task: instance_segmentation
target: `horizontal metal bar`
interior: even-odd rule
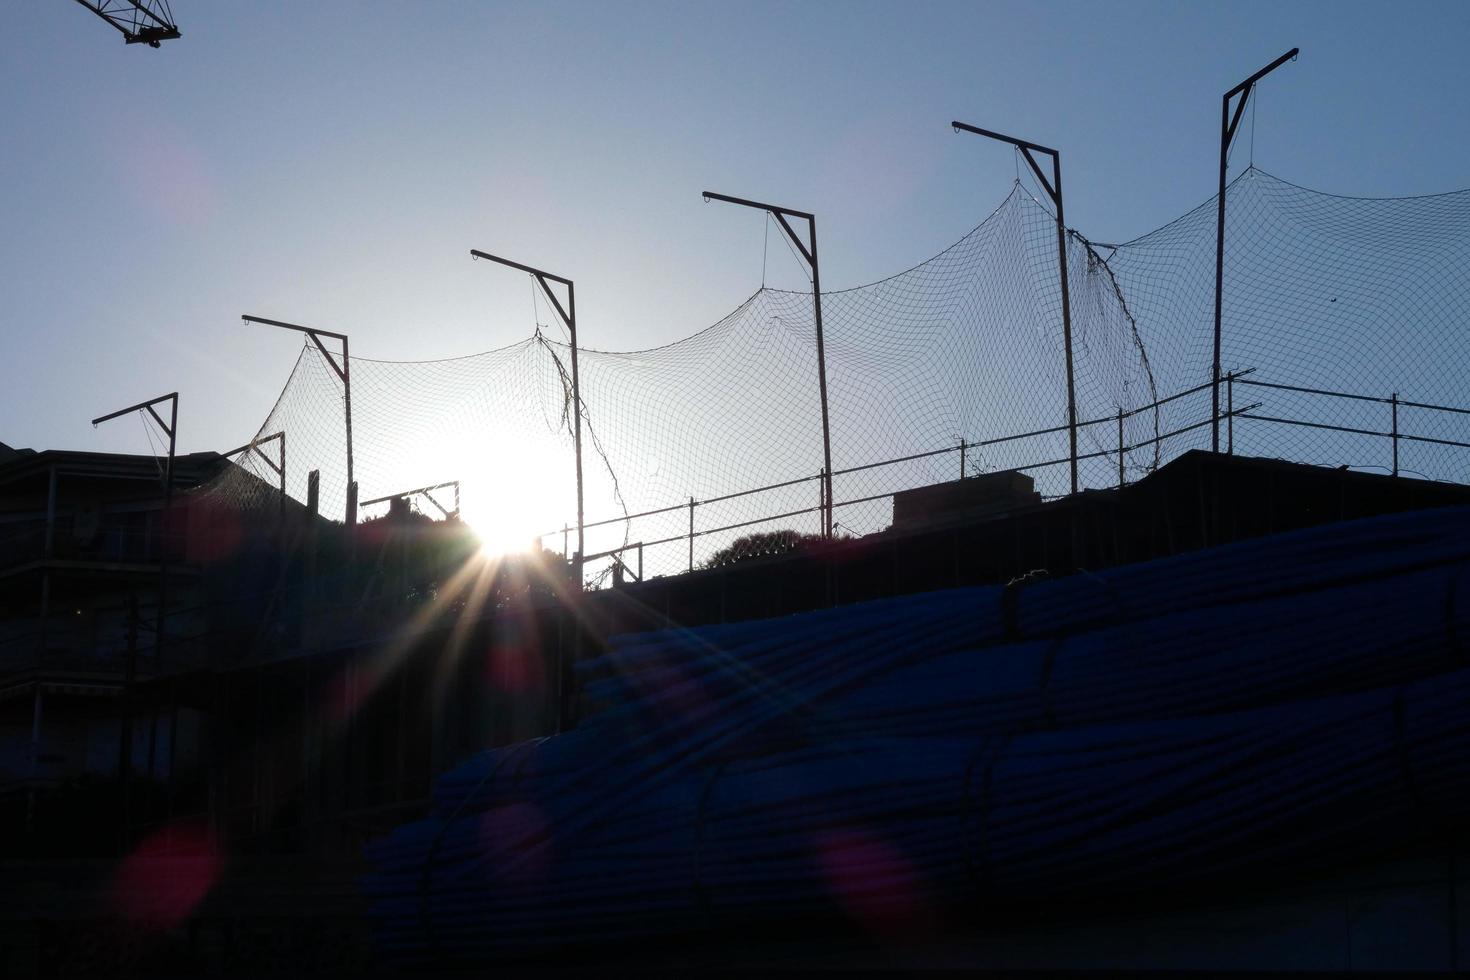
[[[955,445],[939,449],[878,462],[841,469],[834,470],[833,475],[835,477],[882,467],[936,456],[959,451],[961,446]],[[970,449],[978,444],[966,442],[965,446]]]
[[[584,556],[584,561],[592,561],[621,554],[623,552],[646,546],[645,542],[641,541],[630,543],[619,548]],[[675,538],[666,539],[670,541],[677,540],[683,540],[684,536],[681,535]],[[665,543],[660,541],[646,543],[649,545],[654,544]]]
[[[1069,425],[1061,425],[1055,427],[1023,433],[982,440],[967,444],[976,447],[982,447],[1000,444],[1043,435],[1054,434],[1069,431]]]
[[[1463,448],[1470,448],[1470,443],[1422,436],[1410,435],[1400,432],[1397,437],[1400,440],[1412,441]]]
[[[782,482],[748,490],[731,493],[702,500],[696,501],[696,505],[704,505],[717,503],[762,492],[794,486],[822,479],[820,474]],[[679,506],[685,508],[689,507],[687,503]]]
[[[1029,149],[1049,154],[1055,157],[1059,155],[1058,151],[1052,148],[982,128],[958,121],[952,121],[951,125],[957,131],[963,131],[987,137],[1011,144],[1024,149]]]
[[[285,432],[277,432],[253,441],[244,445],[220,454],[223,458],[235,455],[265,444],[270,441],[283,438]]]
[[[1457,414],[1470,415],[1470,409],[1407,401],[1400,399],[1397,403],[1400,408],[1412,408],[1436,411]]]
[[[1462,448],[1470,448],[1470,443],[1424,436],[1370,430],[1277,417],[1249,414],[1242,417],[1261,421],[1368,436],[1418,442]]]
[[[338,333],[250,315],[242,315],[242,320],[245,322],[271,326],[316,335],[328,337],[343,341],[347,340],[346,335]]]
[[[557,275],[508,259],[476,249],[470,249],[471,258],[484,259],[533,275],[545,278],[568,286],[572,286],[572,281]]]
[[[1225,97],[1227,101],[1232,97],[1249,88],[1265,76],[1286,62],[1298,56],[1300,48],[1294,47],[1229,91]]]
[[[1374,396],[1368,396],[1300,386],[1287,385],[1261,381],[1240,381],[1241,384],[1271,389],[1368,402],[1386,404],[1390,404],[1393,399]]]
[[[707,201],[713,200],[765,210],[775,213],[779,213],[810,220],[815,217],[812,213],[731,196],[709,191],[702,191],[702,198]]]
[[[399,492],[360,502],[359,508],[400,498],[412,496],[418,494],[425,494],[434,490],[457,486],[460,481],[449,481],[438,484]]]
[[[587,529],[621,523],[638,519],[688,509],[688,504],[684,503],[628,515],[605,519],[595,522],[584,523],[583,527]],[[541,537],[564,533],[564,529],[557,529],[543,533]]]
[[[1188,425],[1135,444],[1124,447],[1124,453],[1156,444],[1174,437],[1212,424],[1213,419],[1203,419],[1205,420]],[[1258,402],[1229,412],[1221,413],[1221,418],[1236,417],[1246,417],[1244,413],[1259,407],[1262,403]]]
[[[1287,391],[1383,404],[1391,404],[1395,401],[1392,397],[1368,396],[1322,389],[1258,381],[1241,381],[1242,384]],[[1405,407],[1456,414],[1470,415],[1470,409],[1458,407],[1424,403],[1398,399],[1397,404],[1401,407]]]
[[[95,426],[103,422],[111,420],[133,412],[148,409],[161,402],[177,397],[178,392],[173,392],[110,413],[92,420],[91,424]]]
[[[1147,412],[1163,405],[1213,387],[1214,382],[1206,382],[1192,388],[1167,396],[1147,405],[1122,413],[1125,419]],[[1256,368],[1250,368],[1243,371],[1233,372],[1224,376],[1221,380],[1226,382],[1239,379],[1255,372]]]
[[[1298,420],[1279,417],[1246,413],[1239,417],[1249,419],[1316,429],[1368,436],[1388,438],[1393,438],[1393,433]],[[1407,438],[1402,435],[1398,438]]]
[[[768,522],[822,511],[825,507],[817,506],[759,518],[728,525],[721,527],[696,531],[693,536],[699,537]],[[681,536],[681,540],[685,537]]]

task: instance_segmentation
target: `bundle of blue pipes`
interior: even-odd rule
[[[1470,817],[1470,637],[1470,509],[1453,507],[1336,524],[1104,571],[907,596],[769,620],[625,636],[579,670],[588,712],[574,731],[479,754],[438,779],[432,816],[400,828],[368,850],[375,870],[366,881],[381,950],[397,964],[485,963],[804,917],[843,920],[879,935],[937,921],[980,921],[997,909],[1202,888],[1256,871],[1325,867],[1390,851]]]

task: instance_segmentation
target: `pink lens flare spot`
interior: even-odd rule
[[[168,930],[180,924],[192,914],[218,881],[223,865],[223,860],[206,828],[196,823],[178,823],[156,832],[141,842],[121,863],[114,874],[109,887],[109,903],[111,910],[123,918],[159,930]]]
[[[889,937],[911,934],[923,928],[930,921],[921,876],[901,851],[878,836],[862,829],[849,828],[821,834],[814,838],[816,865],[829,891],[851,918],[872,934]]]
[[[486,662],[489,683],[493,688],[507,693],[518,694],[534,693],[544,689],[545,673],[539,653],[534,647],[506,644],[493,647]]]

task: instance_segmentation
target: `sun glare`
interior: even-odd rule
[[[460,516],[479,538],[481,555],[491,557],[533,550],[538,544],[537,536],[562,526],[576,510],[570,461],[562,459],[548,447],[525,440],[501,440],[505,444],[467,449],[465,445],[445,440],[430,446],[404,463],[406,483],[423,482],[425,473],[443,474],[442,479],[460,480]],[[550,535],[543,543],[546,548],[561,550],[561,535]]]

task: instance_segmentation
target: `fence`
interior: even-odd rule
[[[1221,448],[1229,454],[1243,448],[1250,454],[1442,479],[1449,479],[1445,465],[1429,466],[1438,476],[1404,466],[1406,446],[1470,450],[1470,409],[1408,400],[1395,393],[1382,397],[1259,380],[1251,368],[1222,377]],[[615,534],[624,540],[589,552],[585,560],[589,582],[641,580],[647,576],[676,574],[794,548],[803,535],[820,533],[823,474],[818,473],[699,500],[692,497],[683,502],[585,524],[589,542]],[[1066,436],[1069,427],[1062,425],[986,439],[961,440],[955,445],[834,470],[834,509],[837,531],[857,535],[891,527],[893,494],[946,480],[915,481],[912,464],[943,460],[953,480],[1000,472],[1034,473],[1071,466],[1072,455],[1045,449]],[[1169,395],[1147,405],[1078,423],[1079,432],[1093,433],[1093,449],[1076,455],[1084,489],[1121,488],[1187,449],[1209,447],[1211,384],[1207,382]],[[1000,469],[982,465],[989,449],[1031,447],[1029,459]],[[1462,438],[1413,431],[1404,423],[1415,415],[1442,425],[1462,422]],[[1384,408],[1381,428],[1343,412],[1337,403]],[[748,514],[751,498],[764,501],[755,517],[721,520],[722,506],[739,500]],[[564,552],[575,529],[570,525],[539,536],[544,547],[559,539]],[[1320,437],[1304,441],[1280,436],[1295,429]],[[1153,430],[1146,436],[1130,435],[1141,423]],[[1249,389],[1255,400],[1238,399],[1237,387]],[[1107,429],[1108,446],[1094,433]],[[1388,443],[1380,452],[1372,446],[1378,439]],[[775,527],[769,536],[753,533]]]

